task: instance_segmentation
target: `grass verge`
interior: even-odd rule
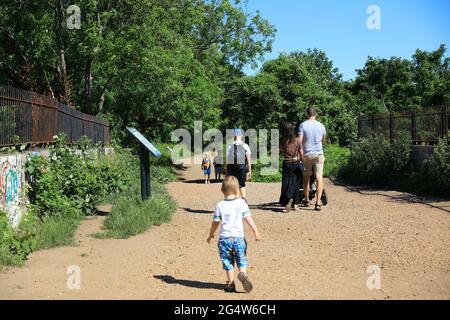
[[[60,246],[71,245],[75,244],[73,239],[75,232],[81,222],[81,215],[76,217],[50,217],[40,224],[36,237],[37,240],[36,249],[47,249],[56,247]]]
[[[95,236],[101,238],[126,238],[145,231],[152,225],[159,225],[169,220],[176,207],[176,203],[165,191],[163,184],[176,179],[170,159],[170,154],[165,146],[161,145],[163,156],[152,160],[153,197],[150,201],[142,202],[140,198],[139,164],[137,158],[128,150],[117,148],[115,155],[101,155],[91,158],[77,156],[63,144],[52,149],[53,156],[47,159],[37,156],[27,162],[27,174],[33,177],[29,194],[31,203],[28,212],[17,228],[13,229],[10,225],[6,213],[0,212],[0,265],[21,266],[32,251],[73,244],[76,230],[84,217],[95,213],[95,204],[107,202],[115,205],[113,212],[105,221],[105,231]]]
[[[163,185],[155,181],[152,185],[152,198],[148,201],[141,201],[139,185],[136,183],[132,190],[108,197],[104,199],[105,203],[113,204],[113,209],[111,213],[106,219],[104,223],[105,231],[93,235],[97,238],[119,238],[123,239],[147,231],[153,225],[160,225],[165,222],[168,222],[175,211],[177,207],[176,203],[172,197],[166,192]]]

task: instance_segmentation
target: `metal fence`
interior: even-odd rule
[[[109,123],[94,116],[83,113],[67,105],[60,103],[55,99],[28,91],[14,88],[9,86],[0,87],[0,146],[11,146],[19,144],[42,144],[54,142],[54,136],[61,133],[65,133],[67,137],[67,142],[72,143],[78,141],[81,137],[85,136],[93,142],[105,145],[109,145]]]
[[[439,106],[435,107],[431,107],[418,110],[384,113],[362,116],[358,119],[358,134],[360,138],[367,137],[373,133],[381,135],[392,141],[404,138],[410,140],[413,145],[422,144],[427,144],[432,145],[437,143],[440,138],[448,137],[449,134],[450,108],[446,106]]]

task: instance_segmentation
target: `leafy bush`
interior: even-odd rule
[[[340,178],[352,183],[382,186],[391,186],[398,185],[400,178],[405,175],[412,172],[411,159],[411,149],[407,140],[391,142],[380,136],[373,136],[361,140],[352,144],[349,158],[347,164],[343,166],[339,174]]]
[[[450,197],[450,147],[447,139],[441,139],[434,150],[433,156],[423,162],[419,169],[414,173],[410,162],[411,154],[410,147],[407,140],[399,141],[395,141],[391,143],[385,139],[380,137],[373,136],[353,144],[351,150],[349,159],[347,163],[339,172],[339,178],[349,183],[356,184],[361,184],[378,187],[393,187],[403,191],[422,194]]]
[[[252,182],[262,182],[266,183],[273,182],[279,182],[282,178],[281,174],[282,166],[282,159],[280,156],[279,169],[277,172],[271,172],[270,162],[270,158],[260,159],[256,162],[252,164]]]
[[[324,173],[324,177],[328,177],[332,176],[337,175],[340,169],[347,164],[350,155],[350,151],[348,148],[339,146],[338,144],[326,144],[324,153],[325,155]]]
[[[73,244],[73,236],[83,216],[94,214],[95,205],[101,201],[106,201],[115,205],[112,215],[106,221],[106,237],[128,237],[147,230],[151,225],[160,224],[168,220],[177,207],[172,198],[166,193],[162,184],[175,179],[175,175],[171,167],[170,154],[163,152],[163,158],[152,159],[151,173],[153,178],[154,196],[150,201],[142,202],[140,198],[139,161],[129,150],[116,147],[113,155],[103,155],[92,152],[94,146],[85,139],[81,140],[77,146],[81,152],[77,152],[64,144],[64,135],[56,138],[56,144],[50,148],[50,156],[46,158],[34,153],[30,156],[26,165],[30,204],[28,213],[16,230],[10,227],[5,214],[0,215],[0,265],[20,265],[33,250]]]
[[[16,230],[11,227],[5,213],[0,212],[0,265],[21,265],[28,255],[31,252],[36,248],[37,244],[35,237],[36,233],[36,224],[37,222],[30,217],[25,217],[22,221],[20,225]]]
[[[430,194],[446,196],[450,197],[450,147],[447,139],[441,139],[434,150],[433,156],[426,160],[425,160],[420,169],[413,177],[412,182],[408,185],[413,187],[415,191]]]
[[[123,191],[129,187],[133,178],[134,169],[138,166],[136,158],[129,151],[118,149],[116,155],[96,155],[83,152],[79,154],[64,144],[64,137],[59,137],[54,147],[50,148],[50,155],[48,159],[38,155],[32,156],[27,163],[27,170],[30,187],[29,197],[32,206],[40,218],[47,216],[76,216],[77,212],[81,215],[89,215],[95,213],[95,204],[102,197],[107,194]]]

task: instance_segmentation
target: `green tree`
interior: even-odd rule
[[[445,58],[446,47],[442,44],[437,50],[429,52],[417,50],[411,60],[394,57],[387,59],[369,57],[364,67],[357,71],[357,76],[350,89],[354,95],[362,113],[393,111],[440,105],[450,102],[450,58]]]
[[[309,50],[305,52],[296,52],[289,54],[282,54],[276,59],[269,61],[264,64],[260,73],[255,76],[239,79],[230,84],[231,90],[227,90],[229,98],[225,100],[223,109],[225,118],[230,122],[238,123],[251,128],[278,128],[287,120],[296,124],[305,119],[305,111],[309,105],[316,105],[319,111],[321,121],[326,125],[331,141],[347,144],[356,137],[356,118],[351,97],[345,87],[342,78],[337,69],[333,67],[332,61],[327,58],[324,52],[317,50]]]
[[[5,0],[0,5],[0,49],[0,84],[7,84],[51,95],[63,102],[75,104],[83,111],[93,114],[104,113],[106,117],[122,125],[129,124],[137,125],[153,137],[167,139],[169,131],[176,127],[191,127],[194,119],[203,119],[208,126],[217,126],[220,114],[219,109],[225,82],[242,75],[241,69],[247,64],[254,65],[271,47],[275,30],[258,12],[253,15],[246,13],[246,1],[232,0],[192,0],[188,1],[170,0],[81,0],[76,4],[82,9],[81,29],[70,30],[66,27],[67,9],[72,3],[68,0],[19,1]]]

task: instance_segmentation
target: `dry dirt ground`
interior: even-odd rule
[[[151,229],[143,234],[124,240],[111,240],[94,239],[90,235],[101,228],[104,217],[92,217],[85,220],[76,234],[77,245],[34,252],[22,268],[6,268],[0,271],[0,299],[450,299],[450,202],[433,200],[422,203],[410,195],[396,192],[375,192],[350,190],[327,181],[326,188],[330,195],[330,204],[319,213],[306,209],[285,214],[273,204],[279,196],[280,184],[249,183],[249,200],[255,220],[261,232],[262,242],[255,243],[251,233],[247,233],[249,244],[249,273],[255,288],[250,294],[240,293],[232,294],[221,291],[225,276],[221,268],[216,245],[206,243],[214,204],[221,199],[220,184],[200,184],[201,172],[197,166],[180,172],[180,181],[168,184],[168,191],[177,200],[179,207],[171,222]],[[81,290],[67,289],[67,268],[72,265],[79,266],[81,271]],[[367,267],[377,265],[381,271],[381,289],[367,289]]]

